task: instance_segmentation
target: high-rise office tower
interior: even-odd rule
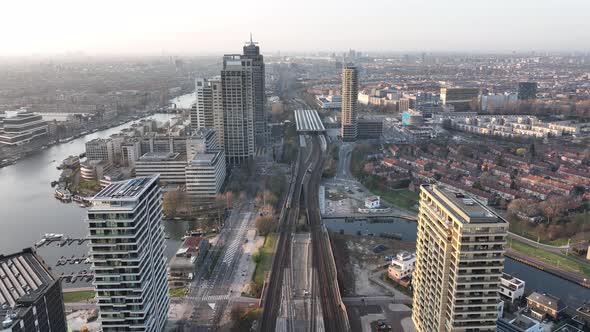
[[[480,93],[479,88],[456,88],[444,87],[440,89],[440,97],[441,101],[444,106],[453,106],[455,112],[460,112],[469,111],[474,103],[477,105]]]
[[[255,149],[254,110],[255,100],[255,94],[253,80],[253,64],[254,60],[240,55],[225,55],[223,61],[223,68],[221,72],[221,83],[223,110],[223,135],[222,142],[226,155],[227,160],[231,164],[238,164],[249,159],[254,157]]]
[[[253,101],[254,107],[254,120],[255,140],[256,146],[262,146],[265,144],[267,131],[267,119],[265,109],[265,68],[263,55],[260,54],[260,49],[256,42],[253,42],[251,34],[250,36],[250,40],[243,48],[243,58],[251,59],[253,92],[254,97]]]
[[[56,277],[50,272],[50,268],[33,249],[27,248],[20,252],[8,255],[0,255],[0,319],[2,323],[0,331],[7,332],[23,332],[32,331],[55,332],[67,331],[66,317],[60,278]]]
[[[412,317],[418,332],[445,331],[496,331],[496,323],[498,316],[499,293],[504,262],[504,255],[508,224],[477,201],[464,194],[440,185],[422,185],[420,195],[420,210],[418,218],[417,255],[416,269],[413,275],[414,295]]]
[[[143,177],[112,183],[94,196],[86,219],[89,229],[90,249],[89,253],[95,275],[94,285],[99,309],[99,316],[103,331],[135,331],[158,332],[164,330],[169,304],[166,264],[164,253],[164,235],[161,223],[162,215],[162,197],[159,185],[159,175],[151,177]]]
[[[341,134],[343,141],[352,141],[356,140],[357,134],[357,115],[358,83],[358,72],[357,67],[351,64],[348,64],[343,67],[342,74],[342,95]]]
[[[518,92],[517,96],[518,100],[529,100],[536,99],[537,87],[537,83],[535,82],[519,82],[518,87]]]

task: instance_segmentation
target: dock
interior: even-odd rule
[[[80,257],[76,257],[74,254],[73,256],[69,257],[62,256],[61,258],[57,260],[56,266],[59,266],[69,264],[79,264],[81,263],[86,264],[90,264],[90,262],[87,257],[88,256],[84,255]]]
[[[90,272],[86,270],[84,270],[77,272],[73,272],[69,274],[62,273],[61,278],[64,282],[74,283],[79,281],[82,282],[91,282],[94,278],[94,273]]]
[[[59,239],[51,239],[43,238],[35,244],[35,247],[38,248],[45,246],[48,246],[53,243],[57,243],[58,247],[70,246],[74,244],[79,245],[81,245],[85,243],[89,239],[85,238],[70,238],[66,236],[66,237]]]

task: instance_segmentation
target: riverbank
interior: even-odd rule
[[[577,284],[586,288],[590,288],[590,267],[574,260],[566,256],[549,251],[533,247],[527,244],[514,239],[508,239],[509,247],[506,252],[506,256],[517,261],[543,271],[550,273],[563,279]]]
[[[122,116],[119,116],[107,122],[101,123],[94,123],[87,127],[82,127],[68,137],[64,138],[60,137],[58,138],[54,137],[50,140],[45,137],[39,138],[27,144],[18,146],[0,146],[0,168],[9,166],[15,164],[20,160],[33,155],[51,147],[69,143],[74,140],[97,132],[110,129],[141,118],[151,116],[157,113],[156,111],[150,111],[139,114],[126,114]]]

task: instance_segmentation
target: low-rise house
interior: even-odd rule
[[[500,293],[501,297],[508,300],[508,301],[513,302],[518,299],[519,299],[524,295],[525,285],[524,281],[513,276],[505,273],[501,276]]]
[[[584,303],[576,310],[576,314],[573,319],[573,321],[577,323],[578,327],[583,328],[583,327],[590,328],[590,304],[588,303]],[[590,256],[590,252],[589,250],[589,254]]]
[[[188,236],[169,263],[168,272],[168,281],[171,288],[185,287],[193,280],[196,267],[203,259],[209,247],[209,241],[199,236]]]
[[[378,196],[372,196],[374,197],[369,197],[365,199],[365,207],[369,209],[375,209],[380,207],[380,197]]]
[[[407,252],[400,252],[393,258],[388,268],[388,276],[393,280],[406,288],[409,284],[416,264],[416,254]]]
[[[527,297],[527,304],[528,308],[530,308],[532,316],[538,320],[542,320],[547,317],[557,320],[567,307],[560,299],[556,297],[549,294],[543,293],[534,292]]]
[[[525,315],[519,315],[511,319],[506,319],[502,318],[498,319],[497,324],[497,332],[545,332],[539,321],[538,321]]]

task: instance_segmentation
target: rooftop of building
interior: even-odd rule
[[[111,141],[111,139],[109,138],[95,138],[85,143],[85,145],[89,145],[98,144],[107,143]]]
[[[522,315],[518,315],[511,323],[513,325],[525,331],[534,326],[538,323],[533,319],[527,316]]]
[[[206,137],[214,134],[214,130],[213,130],[209,128],[200,127],[202,128],[192,129],[191,128],[190,136],[186,137],[189,139],[193,138],[199,139],[206,138]]]
[[[94,201],[117,200],[128,199],[134,199],[138,197],[153,183],[159,179],[159,175],[155,175],[150,177],[140,177],[122,181],[114,182],[103,189],[95,195],[92,199]]]
[[[509,274],[505,273],[504,272],[501,278],[517,285],[520,285],[525,282]]]
[[[506,221],[495,214],[471,195],[465,192],[439,184],[434,185],[422,185],[423,188],[436,198],[438,198],[438,202],[445,206],[449,211],[453,212],[456,218],[465,223],[507,223]]]
[[[27,248],[19,252],[8,255],[0,255],[0,319],[4,319],[7,314],[15,313],[18,314],[19,307],[23,307],[22,303],[29,303],[35,300],[38,295],[42,293],[44,289],[56,280],[43,260],[32,248]]]
[[[396,259],[399,261],[408,261],[416,258],[416,254],[415,253],[411,253],[406,251],[402,251],[395,256],[394,259]]]
[[[192,164],[211,164],[217,156],[221,154],[223,152],[219,151],[208,151],[210,152],[202,153],[196,153],[193,158],[190,162]]]
[[[307,109],[305,110],[295,110],[295,116],[297,131],[304,132],[324,132],[325,128],[316,110]]]
[[[578,307],[576,311],[581,314],[583,314],[587,316],[590,316],[590,303],[584,303],[579,307]]]
[[[584,331],[580,329],[569,324],[564,324],[566,325],[563,325],[554,331],[557,332],[584,332]]]
[[[567,307],[559,298],[549,294],[543,293],[534,292],[526,298],[529,300],[550,308],[557,311],[562,311]]]
[[[139,161],[148,161],[146,162],[155,161],[175,161],[179,158],[180,154],[179,153],[167,152],[147,152],[139,158]]]

